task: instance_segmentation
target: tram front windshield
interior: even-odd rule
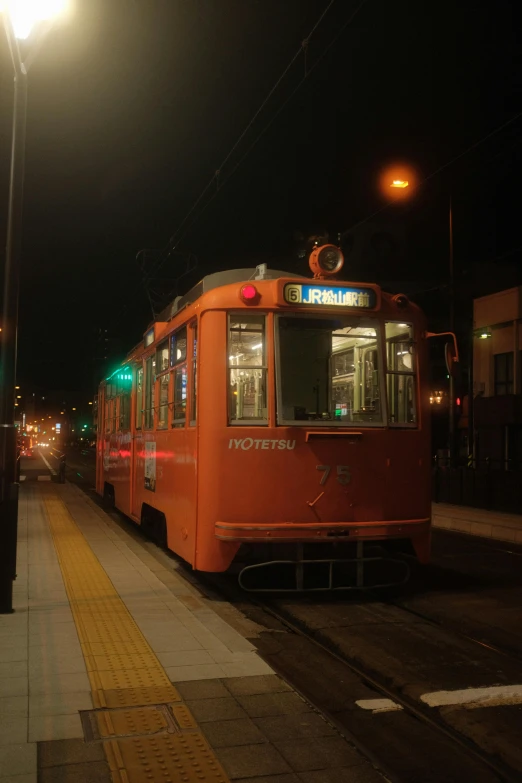
[[[333,317],[314,317],[297,315],[278,317],[279,362],[278,383],[278,423],[294,423],[326,421],[346,425],[352,423],[382,424],[382,388],[380,379],[382,363],[378,320],[373,318]]]

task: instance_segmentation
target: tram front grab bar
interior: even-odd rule
[[[354,590],[366,590],[404,585],[410,577],[410,567],[405,561],[381,556],[377,557],[359,557],[347,559],[309,559],[287,560],[274,560],[246,566],[241,570],[238,576],[238,582],[240,587],[247,592],[292,592],[290,593],[329,591]],[[295,587],[287,588],[270,587],[250,588],[244,584],[244,575],[255,570],[278,565],[284,566],[291,565],[295,567]],[[404,577],[395,581],[378,584],[364,585],[364,564],[377,561],[396,564],[404,570]],[[316,587],[304,587],[304,564],[328,564],[328,586]],[[356,579],[357,584],[334,586],[334,566],[343,564],[356,564],[357,568]]]

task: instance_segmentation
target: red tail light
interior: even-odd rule
[[[249,304],[256,304],[260,297],[259,293],[255,286],[251,284],[244,284],[240,290],[240,297],[244,303]]]

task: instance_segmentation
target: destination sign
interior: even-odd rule
[[[350,307],[364,309],[373,309],[376,305],[376,294],[373,289],[363,288],[344,287],[319,284],[292,284],[285,284],[284,293],[284,300],[290,304]]]

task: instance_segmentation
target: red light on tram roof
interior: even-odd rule
[[[255,286],[251,284],[243,285],[240,291],[240,296],[243,301],[247,304],[254,304],[259,298],[259,294]]]

